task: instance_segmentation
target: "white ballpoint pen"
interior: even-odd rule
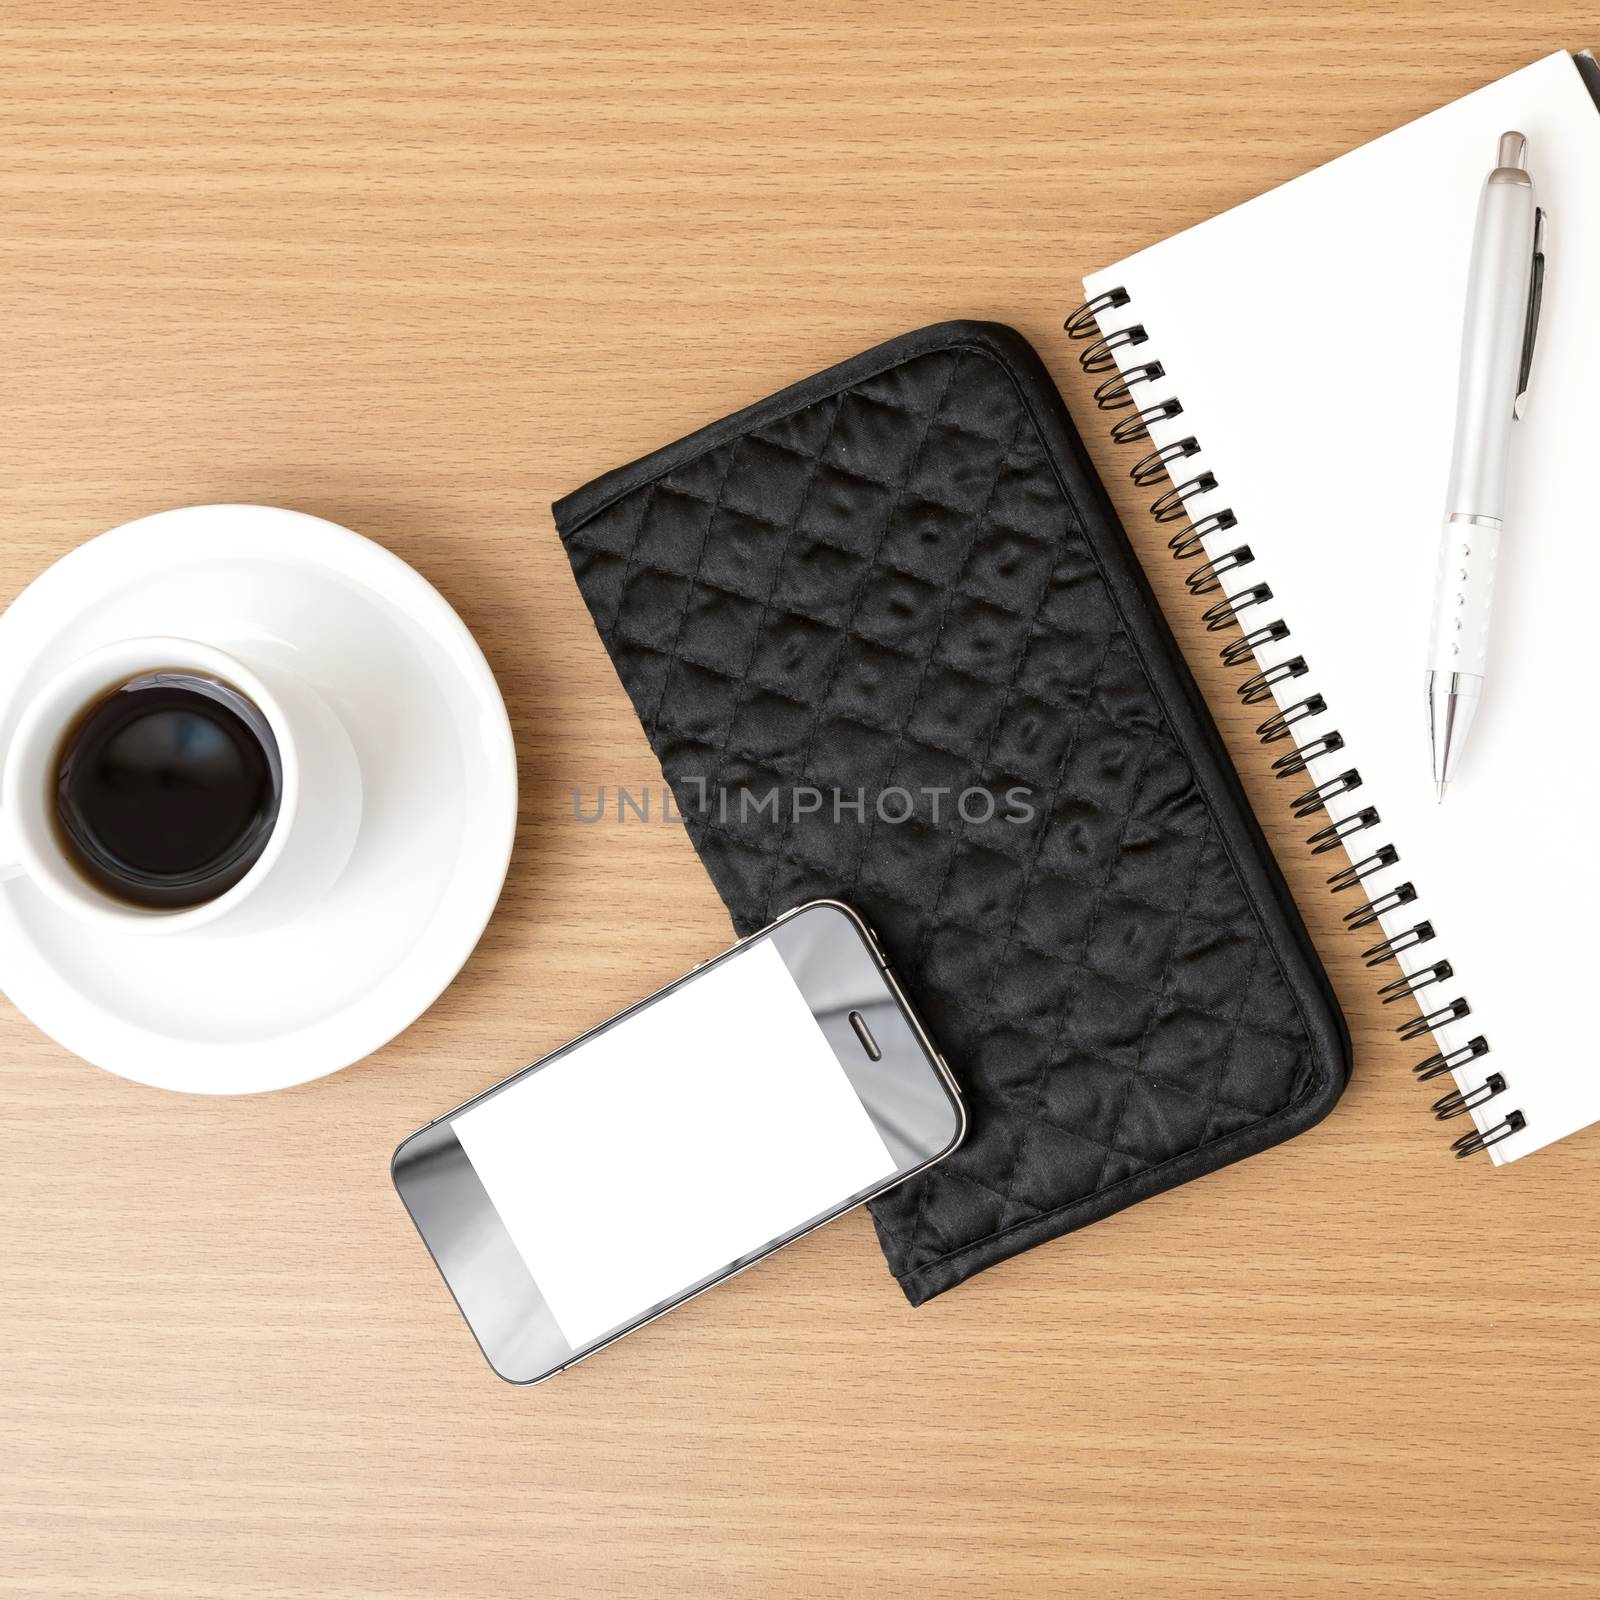
[[[1495,567],[1502,528],[1513,421],[1522,414],[1536,334],[1544,264],[1544,215],[1538,207],[1526,160],[1527,142],[1520,132],[1506,132],[1500,136],[1497,164],[1485,180],[1478,208],[1467,286],[1452,464],[1442,533],[1428,658],[1427,695],[1434,779],[1439,800],[1453,776],[1483,688]]]

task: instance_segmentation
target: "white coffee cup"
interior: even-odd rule
[[[315,902],[341,874],[353,849],[362,814],[361,775],[353,744],[335,712],[310,686],[273,664],[247,665],[237,657],[197,641],[167,637],[132,638],[97,649],[57,674],[25,705],[8,744],[0,752],[0,879],[23,875],[63,910],[114,932],[171,936],[205,927],[250,932],[282,921]],[[210,902],[180,910],[147,909],[117,899],[91,883],[63,851],[54,814],[56,775],[63,739],[81,713],[101,697],[145,673],[163,668],[195,672],[229,684],[255,705],[273,732],[281,767],[281,792],[276,820],[263,851],[242,880]]]

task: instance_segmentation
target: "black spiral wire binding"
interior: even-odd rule
[[[1306,791],[1291,802],[1291,808],[1296,819],[1301,820],[1326,810],[1326,800],[1352,791],[1361,786],[1363,780],[1358,770],[1353,768]]]
[[[1329,877],[1327,882],[1330,893],[1341,893],[1348,888],[1355,887],[1367,877],[1399,862],[1398,852],[1391,845],[1384,845],[1372,854],[1347,866]]]
[[[1148,487],[1170,476],[1169,467],[1172,463],[1185,459],[1199,452],[1198,440],[1191,436],[1174,444],[1153,450],[1140,459],[1130,470],[1130,476],[1137,487]]]
[[[1165,375],[1164,367],[1158,362],[1151,362],[1115,373],[1101,382],[1093,392],[1098,409],[1109,411],[1124,409],[1135,405],[1131,390],[1135,384],[1161,380]]]
[[[1432,923],[1425,920],[1398,934],[1392,936],[1361,952],[1361,956],[1367,968],[1375,968],[1396,960],[1401,953],[1431,940],[1436,936]]]
[[[1408,1042],[1417,1039],[1449,1022],[1464,1019],[1471,1011],[1469,1003],[1459,998],[1443,1006],[1399,1026],[1396,1031]]]
[[[1505,1091],[1506,1082],[1502,1074],[1494,1073],[1489,1075],[1481,1086],[1471,1091],[1456,1091],[1446,1095],[1435,1101],[1432,1107],[1438,1120],[1446,1121],[1470,1111]]]
[[[1079,359],[1084,371],[1093,374],[1111,372],[1117,369],[1116,354],[1118,349],[1136,346],[1146,342],[1148,335],[1142,325],[1137,324],[1098,338],[1081,353]]]
[[[1307,844],[1311,847],[1313,855],[1325,854],[1342,846],[1357,833],[1379,825],[1382,819],[1375,808],[1368,807],[1339,821],[1323,827],[1308,837]]]
[[[1255,669],[1235,687],[1244,705],[1263,705],[1275,700],[1277,689],[1311,671],[1299,654],[1265,667],[1258,652],[1291,637],[1284,620],[1256,621],[1274,596],[1268,584],[1225,585],[1224,579],[1256,560],[1247,542],[1212,558],[1205,542],[1239,526],[1232,508],[1196,513],[1190,503],[1218,490],[1218,478],[1208,469],[1182,475],[1178,466],[1203,452],[1198,438],[1192,435],[1146,451],[1129,471],[1141,489],[1168,482],[1149,509],[1157,524],[1183,523],[1166,540],[1174,560],[1202,559],[1185,574],[1186,588],[1197,598],[1216,596],[1201,614],[1208,633],[1238,632],[1218,652],[1226,667]],[[1185,414],[1178,397],[1146,398],[1146,387],[1166,379],[1163,363],[1150,358],[1119,370],[1117,352],[1148,344],[1151,335],[1140,321],[1107,329],[1100,319],[1130,306],[1131,294],[1119,286],[1086,301],[1063,324],[1069,339],[1085,343],[1078,360],[1086,373],[1102,377],[1092,395],[1104,412],[1128,412],[1111,426],[1111,437],[1119,446],[1150,440],[1150,426]],[[1408,880],[1374,892],[1365,881],[1400,864],[1399,852],[1387,842],[1356,858],[1355,837],[1382,824],[1378,810],[1369,806],[1318,827],[1306,840],[1314,856],[1349,847],[1350,863],[1327,878],[1331,894],[1361,887],[1366,897],[1342,917],[1351,932],[1369,929],[1391,912],[1417,901],[1419,891]],[[1345,748],[1338,729],[1299,730],[1299,725],[1328,712],[1323,695],[1312,693],[1267,715],[1255,732],[1264,746],[1297,741],[1271,764],[1276,778],[1291,778],[1307,772],[1311,763]],[[1384,984],[1378,992],[1383,1005],[1405,1000],[1421,1008],[1420,992],[1454,978],[1451,962],[1441,959]],[[1328,801],[1361,788],[1361,772],[1353,767],[1295,796],[1289,807],[1300,821],[1325,814]],[[1507,1079],[1496,1071],[1476,1087],[1442,1096],[1431,1108],[1441,1122],[1472,1113],[1507,1091]],[[1435,928],[1425,919],[1362,951],[1367,967],[1379,969],[1435,938]],[[1459,997],[1420,1011],[1397,1028],[1399,1036],[1410,1043],[1472,1014],[1467,1000]],[[1420,1083],[1457,1070],[1491,1053],[1487,1040],[1480,1034],[1462,1046],[1428,1056],[1413,1069]],[[1527,1126],[1523,1112],[1513,1109],[1491,1127],[1474,1129],[1451,1146],[1458,1159],[1485,1151]]]
[[[1260,647],[1289,637],[1289,628],[1281,621],[1274,621],[1241,636],[1222,648],[1219,654],[1225,666],[1233,667],[1245,665],[1252,660]]]
[[[1440,960],[1431,967],[1420,969],[1415,973],[1394,981],[1382,987],[1378,992],[1381,1002],[1386,1005],[1417,995],[1424,988],[1453,977],[1453,965],[1447,960]]]
[[[1435,1053],[1415,1065],[1413,1070],[1418,1082],[1427,1082],[1445,1073],[1450,1072],[1488,1053],[1488,1045],[1481,1035],[1452,1051]]]
[[[1111,437],[1116,444],[1132,443],[1148,437],[1149,424],[1153,421],[1173,419],[1182,413],[1182,404],[1175,399],[1168,399],[1134,412],[1132,416],[1120,419],[1111,429]]]
[[[1269,585],[1259,584],[1215,602],[1201,614],[1208,632],[1222,632],[1235,625],[1244,610],[1271,600],[1273,595]]]
[[[1320,736],[1295,747],[1287,754],[1279,757],[1271,764],[1276,779],[1291,778],[1305,771],[1311,761],[1344,749],[1343,735],[1337,730],[1330,730]]]
[[[1326,703],[1320,694],[1313,694],[1291,706],[1275,713],[1263,721],[1256,730],[1258,738],[1263,745],[1270,745],[1290,736],[1290,731],[1297,722],[1320,715],[1326,711]]]
[[[1098,317],[1103,311],[1119,309],[1129,303],[1129,295],[1125,289],[1118,287],[1084,303],[1069,317],[1063,327],[1071,339],[1080,340],[1099,334]]]
[[[1175,483],[1164,492],[1151,504],[1150,511],[1156,522],[1166,524],[1188,516],[1187,501],[1196,496],[1211,492],[1217,487],[1217,481],[1212,473],[1204,471],[1180,483]]]
[[[1344,914],[1343,921],[1351,932],[1360,931],[1377,922],[1388,912],[1415,901],[1418,892],[1410,881],[1397,885],[1383,894],[1361,904]]]
[[[1254,673],[1236,687],[1236,692],[1245,705],[1256,705],[1275,698],[1273,692],[1277,685],[1305,675],[1310,669],[1304,658],[1297,655],[1288,660]],[[1278,637],[1287,637],[1286,632]]]
[[[1190,523],[1169,538],[1168,547],[1175,559],[1184,560],[1199,552],[1203,547],[1203,540],[1213,533],[1225,531],[1237,525],[1237,519],[1231,509],[1224,509]]]
[[[1526,1118],[1520,1110],[1513,1110],[1499,1123],[1487,1130],[1476,1130],[1454,1141],[1451,1147],[1456,1159],[1463,1159],[1488,1149],[1526,1127]]]

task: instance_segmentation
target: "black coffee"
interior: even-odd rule
[[[267,846],[278,814],[282,783],[280,753],[266,718],[245,696],[221,681],[180,669],[149,672],[121,686],[88,708],[64,737],[57,769],[56,814],[66,852],[92,884],[120,899],[145,909],[180,910],[212,901],[242,880]]]

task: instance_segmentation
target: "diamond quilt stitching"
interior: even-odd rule
[[[738,437],[615,499],[565,534],[577,573],[690,825],[690,836],[744,934],[801,900],[829,894],[855,904],[874,925],[967,1092],[971,1131],[957,1153],[873,1204],[884,1251],[902,1280],[1058,1216],[1162,1162],[1177,1130],[1199,1146],[1288,1105],[1306,1068],[1310,1045],[1260,922],[1217,913],[1206,896],[1234,872],[1206,801],[1109,594],[1077,509],[1064,492],[1025,406],[990,353],[963,347],[924,354]],[[777,775],[787,784],[865,788],[938,774],[964,774],[996,796],[1021,785],[1038,809],[1030,828],[928,815],[922,799],[911,823],[732,822],[696,812],[702,778],[713,795]],[[740,646],[710,623],[739,609]],[[1019,1049],[1038,1052],[1022,1087],[1012,1066]],[[1072,1126],[1050,1115],[1053,1088],[1060,1104],[1081,1109]],[[1204,950],[1204,968],[1185,965],[1183,951]]]

